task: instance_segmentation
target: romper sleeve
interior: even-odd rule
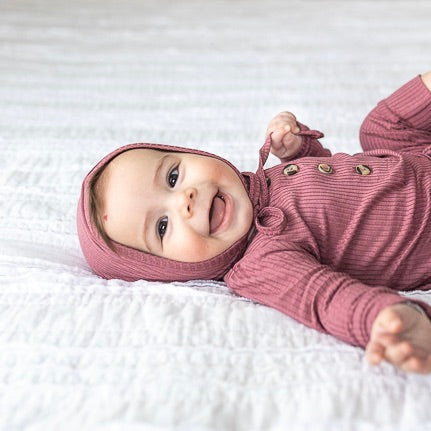
[[[282,158],[281,161],[283,163],[297,158],[310,156],[313,157],[329,157],[332,155],[330,150],[323,147],[318,139],[324,137],[324,134],[319,131],[315,130],[311,130],[305,125],[299,122],[296,122],[300,129],[298,135],[302,136],[303,142],[298,152],[287,158]]]
[[[378,103],[376,107],[368,114],[360,128],[360,140],[363,150],[388,149],[402,152],[419,153],[431,146],[431,93],[418,75],[397,90],[391,95]]]
[[[236,293],[264,305],[270,306],[304,324],[319,331],[330,334],[350,344],[365,347],[369,339],[373,322],[379,313],[384,307],[402,302],[415,302],[425,310],[428,316],[431,316],[431,307],[419,301],[413,301],[384,286],[369,286],[344,273],[336,272],[326,265],[322,264],[310,253],[295,244],[288,249],[273,245],[278,241],[269,241],[265,244],[261,244],[243,257],[225,277],[226,284]]]

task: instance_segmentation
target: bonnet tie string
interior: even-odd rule
[[[271,135],[270,133],[259,152],[259,165],[256,174],[259,182],[260,192],[259,204],[255,216],[255,224],[256,228],[259,232],[269,236],[272,236],[281,233],[285,226],[287,221],[285,214],[280,208],[269,206],[269,190],[267,181],[264,170],[264,165],[268,158],[272,142]]]
[[[272,142],[271,137],[272,134],[269,134],[264,144],[259,151],[259,164],[257,169],[256,174],[259,180],[260,190],[259,209],[262,209],[268,205],[269,201],[269,194],[268,185],[265,177],[264,166],[268,158]]]

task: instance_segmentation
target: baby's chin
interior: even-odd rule
[[[162,257],[173,260],[186,263],[196,263],[206,261],[222,254],[240,240],[244,237],[242,235],[240,238],[228,241],[222,241],[218,240],[216,241],[210,239],[205,244],[201,244],[190,247],[183,247],[180,252],[175,251],[171,253],[168,252],[160,256]]]

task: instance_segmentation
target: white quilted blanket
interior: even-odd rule
[[[223,283],[208,282],[172,283],[105,281],[92,274],[80,253],[75,226],[75,211],[82,178],[89,168],[107,152],[129,142],[160,142],[201,148],[229,158],[241,169],[254,170],[268,120],[280,110],[292,109],[303,122],[326,132],[325,144],[334,151],[359,152],[357,133],[362,119],[375,102],[418,73],[431,69],[431,2],[420,1],[214,0],[74,0],[0,0],[0,430],[182,430],[187,431],[314,430],[431,430],[431,376],[406,375],[387,364],[371,369],[364,360],[363,351],[304,327],[280,313],[231,294]],[[431,293],[411,293],[431,302]]]

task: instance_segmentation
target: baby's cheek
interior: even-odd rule
[[[200,262],[211,258],[219,254],[227,248],[221,243],[212,239],[197,236],[193,236],[188,239],[177,246],[175,252],[175,256],[169,256],[174,259],[185,262]]]
[[[190,262],[197,262],[201,261],[206,260],[218,254],[212,245],[210,240],[205,238],[192,238],[184,248],[184,252],[183,259],[187,259]]]

